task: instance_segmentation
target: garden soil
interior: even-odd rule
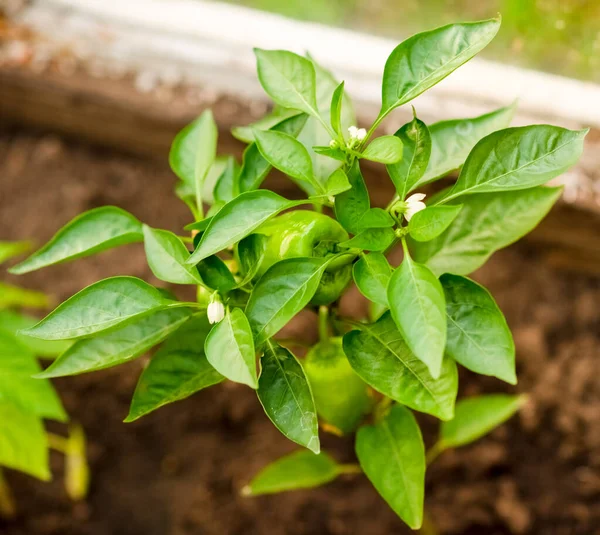
[[[295,449],[269,422],[251,389],[231,384],[217,386],[159,410],[130,425],[122,422],[146,356],[126,365],[96,373],[55,381],[70,415],[87,430],[92,480],[88,500],[73,505],[66,497],[62,481],[62,458],[52,453],[53,482],[43,483],[15,472],[8,475],[20,511],[13,521],[0,521],[1,535],[388,535],[408,532],[363,476],[347,476],[320,489],[256,498],[241,498],[240,490],[249,478],[270,461]],[[504,310],[516,340],[520,381],[516,391],[529,394],[529,403],[516,418],[472,446],[443,454],[428,472],[426,507],[440,534],[489,535],[513,534],[584,535],[600,534],[600,314],[600,280],[551,269],[542,263],[539,252],[528,242],[497,253],[474,277],[489,287]],[[178,231],[191,220],[185,208],[171,193],[175,179],[165,165],[67,142],[59,138],[21,132],[0,133],[0,239],[48,239],[57,228],[85,209],[111,204],[119,205],[150,225]],[[150,277],[141,245],[133,245],[22,277],[3,276],[4,280],[51,292],[61,300],[98,279],[117,274]],[[461,376],[461,395],[514,390],[501,383],[464,372]],[[354,462],[352,439],[322,434],[324,446],[341,462]],[[307,311],[296,320],[288,334],[314,340],[314,317]],[[420,416],[428,444],[435,439],[436,421]],[[353,312],[364,306],[355,292],[344,301]],[[382,204],[390,191],[382,187],[374,199]],[[64,427],[54,425],[53,430],[63,434]]]

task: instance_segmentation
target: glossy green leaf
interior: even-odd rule
[[[250,144],[254,142],[254,129],[269,130],[287,119],[301,115],[305,115],[297,110],[289,108],[284,108],[276,105],[271,112],[265,115],[249,125],[238,127],[233,127],[231,131],[233,136],[240,141]]]
[[[397,191],[399,198],[403,200],[406,196],[415,186],[423,176],[427,168],[432,151],[432,140],[429,130],[425,124],[415,116],[413,120],[402,127],[394,134],[402,143],[403,153],[401,160],[393,164],[387,166],[387,170]]]
[[[458,447],[477,440],[512,417],[523,405],[526,400],[525,396],[519,396],[496,394],[463,399],[457,403],[454,419],[442,423],[440,431],[440,448],[444,449]]]
[[[515,347],[510,330],[503,315],[491,295],[485,288],[471,280],[457,275],[446,274],[439,278],[445,293],[448,324],[446,353],[465,367],[477,373],[494,376],[511,384],[516,384],[515,359]]]
[[[574,165],[582,154],[584,138],[588,130],[573,131],[549,125],[533,125],[505,129],[491,134],[478,142],[469,155],[457,181],[446,197],[448,199],[467,194],[519,190],[541,185],[558,176]]]
[[[33,414],[25,412],[11,404],[0,404],[0,465],[24,472],[44,481],[51,480],[51,475],[49,467],[48,440],[41,419]]]
[[[334,91],[331,98],[330,113],[330,122],[333,129],[341,139],[344,139],[343,133],[342,120],[341,118],[344,95],[344,82],[342,81]]]
[[[90,210],[81,214],[59,230],[48,243],[25,260],[9,269],[10,273],[19,274],[27,273],[47,266],[64,262],[91,255],[127,243],[139,242],[143,240],[141,223],[129,213],[116,207],[108,206]]]
[[[361,467],[378,492],[399,517],[412,529],[418,529],[422,526],[424,501],[425,473],[425,451],[420,429],[412,413],[404,407],[395,404],[384,418],[372,425],[361,427],[356,436],[356,453]]]
[[[474,146],[483,138],[491,133],[509,126],[514,114],[516,103],[508,106],[474,118],[441,121],[429,126],[432,146],[431,153],[425,172],[421,178],[415,185],[415,187],[421,186],[448,174],[462,166]]]
[[[539,187],[520,191],[468,196],[460,200],[463,207],[461,211],[448,229],[434,240],[420,243],[411,242],[411,251],[415,260],[426,265],[438,276],[446,272],[462,275],[467,275],[483,265],[494,252],[514,242],[532,230],[545,216],[561,195],[562,188]]]
[[[143,229],[145,250],[148,263],[154,275],[159,279],[168,282],[178,284],[201,284],[202,280],[195,266],[192,266],[186,263],[190,256],[189,251],[182,241],[174,234],[165,230],[153,229],[144,224]]]
[[[408,346],[418,359],[426,364],[434,378],[438,378],[441,370],[446,340],[446,322],[444,293],[440,282],[430,270],[424,265],[415,262],[406,253],[403,262],[393,273],[388,286],[388,301],[393,318]]]
[[[227,203],[239,194],[239,183],[237,182],[240,170],[240,167],[233,156],[228,156],[225,168],[217,180],[214,189],[213,195],[216,202]]]
[[[368,191],[361,173],[358,161],[355,161],[352,167],[348,170],[347,175],[351,189],[339,194],[335,199],[335,214],[337,219],[340,223],[348,232],[355,233],[360,232],[359,222],[363,216],[370,208],[370,201]]]
[[[208,362],[204,354],[204,346],[205,340],[212,326],[208,322],[206,315],[200,315],[192,318],[173,334],[165,342],[152,358],[149,364],[140,377],[133,397],[129,414],[125,421],[131,422],[167,404],[184,399],[203,389],[222,382],[225,378],[215,370]]]
[[[16,286],[5,284],[0,281],[0,310],[4,309],[25,307],[26,308],[39,308],[44,309],[50,307],[50,298],[45,294],[41,292],[30,290]]]
[[[0,241],[0,264],[1,264],[14,257],[18,256],[27,252],[31,250],[33,246],[32,242],[28,241]]]
[[[458,215],[463,205],[436,206],[431,206],[413,215],[409,223],[408,228],[409,233],[412,238],[417,241],[423,242],[431,240],[437,237],[446,230]]]
[[[27,336],[20,332],[33,326],[38,322],[38,319],[28,315],[8,310],[0,311],[0,332],[8,333],[15,337],[21,345],[28,349],[34,356],[45,358],[53,358],[64,352],[72,345],[71,341],[56,340],[52,341],[42,340]]]
[[[224,262],[220,258],[215,255],[211,255],[200,262],[197,267],[204,284],[213,289],[226,293],[233,289],[237,284],[233,275]]]
[[[205,354],[210,364],[221,374],[232,381],[248,385],[254,389],[258,388],[258,381],[256,355],[252,332],[247,318],[241,309],[236,308],[227,312],[223,320],[216,324],[210,332],[205,342]]]
[[[36,325],[24,331],[26,335],[47,340],[72,339],[86,337],[135,320],[167,308],[182,306],[182,303],[167,299],[160,290],[135,277],[119,276],[102,280],[87,287],[64,302]]]
[[[384,251],[390,247],[394,242],[396,238],[394,230],[390,228],[373,228],[371,229],[363,230],[349,240],[340,243],[339,245],[343,247],[362,249],[362,250],[379,252]]]
[[[243,286],[253,280],[259,269],[266,251],[268,240],[266,236],[259,234],[252,234],[239,242],[237,248],[237,257],[239,261],[239,265],[244,277],[238,286]]]
[[[249,484],[242,489],[242,494],[246,496],[255,496],[316,487],[323,485],[332,481],[341,473],[339,465],[328,455],[324,452],[317,455],[309,451],[301,450],[285,456],[275,461],[264,468],[255,476]]]
[[[340,162],[345,162],[347,158],[346,154],[343,150],[338,147],[324,146],[313,146],[312,149],[317,155],[321,155],[336,160]],[[339,167],[336,169],[340,169]]]
[[[399,137],[388,135],[376,138],[368,145],[362,153],[361,157],[368,160],[385,164],[394,164],[400,161],[403,156],[403,144]]]
[[[385,256],[380,253],[374,252],[367,255],[362,255],[360,259],[353,265],[353,278],[360,292],[371,301],[388,307],[387,292],[387,287],[393,271]]]
[[[361,324],[358,330],[351,331],[344,336],[343,347],[351,365],[359,376],[374,389],[395,400],[416,410],[430,414],[444,420],[452,419],[454,412],[454,405],[458,388],[458,377],[456,365],[451,359],[444,359],[440,376],[437,380],[433,379],[425,364],[416,357],[407,346],[388,311],[383,314],[374,324]]]
[[[366,212],[365,212],[358,223],[358,227],[362,229],[380,228],[393,227],[396,223],[388,211],[380,208],[371,208]]]
[[[439,82],[477,54],[494,38],[500,26],[500,19],[491,19],[479,22],[451,24],[429,31],[417,34],[409,38],[396,47],[387,60],[384,71],[382,86],[382,107],[379,116],[385,116],[393,109],[410,101]]]
[[[310,60],[289,51],[254,49],[257,60],[257,70],[259,81],[266,92],[277,104],[286,108],[293,108],[311,115],[317,115],[316,88],[315,70]]]
[[[346,174],[341,168],[338,168],[329,176],[325,185],[325,192],[311,196],[311,199],[323,197],[329,197],[338,195],[343,192],[348,191],[351,187]]]
[[[328,263],[324,258],[310,257],[312,258],[292,258],[281,261],[271,266],[254,287],[246,308],[246,315],[250,323],[257,345],[261,344],[274,335],[308,304],[316,292],[324,271]]]
[[[198,246],[186,263],[191,264],[197,264],[202,260],[236,243],[250,234],[262,224],[285,209],[302,204],[302,202],[290,201],[268,190],[257,190],[244,193],[229,202],[214,216],[203,235]]]
[[[36,376],[48,378],[74,375],[104,369],[122,364],[140,356],[168,337],[190,318],[192,312],[188,309],[176,308],[172,309],[161,310],[118,329],[87,339],[79,340],[60,356],[45,370]]]
[[[302,367],[294,355],[288,350],[279,346],[274,341],[269,341],[266,346],[264,355],[261,360],[262,370],[259,380],[258,397],[267,415],[278,429],[289,439],[307,448],[318,455],[320,449],[317,414],[310,387]]]

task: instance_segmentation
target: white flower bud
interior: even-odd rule
[[[332,139],[329,144],[329,147],[333,149],[338,148],[339,144],[338,145],[338,141]]]
[[[367,133],[366,129],[362,128],[360,128],[359,130],[358,128],[357,134],[356,136],[359,141],[363,141],[366,137]]]
[[[416,193],[407,198],[405,202],[406,206],[404,213],[404,216],[408,222],[409,222],[413,215],[420,211],[425,210],[426,206],[424,202],[422,202],[426,195],[421,193]]]
[[[356,126],[350,126],[348,129],[348,130],[351,140],[356,139],[357,137],[358,130]]]
[[[225,312],[224,305],[220,300],[217,295],[216,297],[212,297],[207,308],[207,314],[208,320],[210,324],[214,324],[220,322],[224,318]]]

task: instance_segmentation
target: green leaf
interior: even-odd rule
[[[336,160],[340,162],[345,162],[347,157],[344,151],[338,147],[324,146],[313,146],[312,149],[317,155],[321,155]],[[340,169],[339,166],[336,170]]]
[[[68,349],[73,343],[69,341],[51,341],[41,340],[27,336],[19,332],[35,325],[38,321],[38,319],[28,315],[7,310],[0,311],[0,331],[8,333],[14,336],[22,346],[26,348],[34,355],[44,358],[54,358]]]
[[[405,254],[402,264],[393,273],[388,286],[388,301],[393,318],[408,346],[418,359],[426,364],[434,378],[438,378],[441,370],[446,340],[446,325],[444,292],[439,281],[431,271],[424,265],[414,262],[409,254]]]
[[[239,194],[239,185],[237,181],[238,176],[241,169],[236,160],[233,156],[228,156],[226,167],[217,180],[214,189],[213,196],[216,202],[223,203],[227,203]]]
[[[384,251],[391,246],[396,238],[394,230],[390,228],[371,228],[360,232],[349,240],[340,243],[339,246],[350,248],[356,248],[369,251],[379,252]]]
[[[21,471],[44,481],[49,481],[51,477],[48,454],[48,440],[41,419],[33,414],[24,412],[11,404],[0,404],[0,465]]]
[[[516,384],[515,361],[515,347],[510,330],[502,313],[488,291],[483,287],[471,280],[460,276],[446,274],[439,278],[445,293],[448,324],[446,353],[465,367],[477,373],[496,377],[511,384]]]
[[[238,180],[239,184],[240,192],[244,192],[258,189],[272,168],[270,164],[262,155],[259,150],[257,145],[253,142],[244,150],[242,167],[240,171]],[[273,126],[270,130],[287,134],[292,136],[297,137],[305,126],[308,118],[306,114],[300,113],[282,121]]]
[[[145,251],[148,263],[154,275],[159,279],[168,282],[178,284],[201,284],[202,280],[195,266],[191,266],[185,263],[191,255],[188,250],[181,240],[174,234],[165,230],[153,229],[143,224],[144,243]]]
[[[387,115],[391,110],[408,102],[439,82],[477,54],[494,38],[500,26],[500,19],[492,19],[479,22],[451,24],[432,30],[414,35],[397,46],[387,60],[384,71],[382,87],[382,105],[380,117]]]
[[[397,191],[399,198],[403,200],[409,192],[413,190],[423,176],[427,168],[430,157],[432,153],[432,139],[429,130],[425,124],[415,116],[411,122],[406,124],[397,131],[394,135],[401,140],[403,149],[403,155],[400,161],[387,166],[387,170]]]
[[[202,260],[231,246],[250,234],[262,224],[282,211],[303,203],[303,201],[290,201],[268,190],[258,190],[243,193],[225,205],[212,219],[202,237],[198,246],[186,263],[191,264],[197,264]]]
[[[49,378],[74,375],[104,369],[122,364],[140,356],[165,339],[178,329],[191,317],[191,310],[180,308],[162,310],[115,330],[101,334],[93,338],[79,340],[63,353],[45,370],[36,377]]]
[[[197,267],[203,282],[209,287],[220,292],[226,293],[233,289],[237,284],[233,275],[224,262],[220,258],[215,255],[213,255],[206,258],[199,263]]]
[[[403,145],[399,137],[388,135],[376,138],[367,146],[361,155],[361,157],[368,160],[385,164],[394,164],[400,161],[403,156]]]
[[[266,92],[277,104],[286,108],[293,108],[304,112],[310,115],[318,115],[316,97],[316,90],[315,69],[311,61],[292,52],[280,50],[264,50],[256,48],[254,50],[257,60],[257,69],[259,81]]]
[[[526,400],[526,396],[498,395],[488,395],[463,399],[457,403],[454,419],[442,423],[440,433],[440,442],[438,447],[442,450],[461,446],[477,440],[512,417],[523,405]]]
[[[364,213],[357,226],[363,230],[374,228],[380,228],[393,227],[396,223],[390,214],[386,210],[379,208],[371,208],[366,212]]]
[[[368,384],[381,393],[416,410],[430,414],[444,420],[452,419],[454,412],[454,405],[458,388],[458,376],[455,362],[448,358],[444,359],[439,379],[434,380],[424,363],[417,358],[407,347],[388,310],[373,324],[355,325],[361,330],[353,330],[344,336],[343,347],[350,363],[358,375]]]
[[[353,278],[360,292],[369,300],[387,307],[388,306],[387,295],[387,287],[393,271],[385,256],[380,253],[374,252],[367,255],[363,255],[353,266]]]
[[[81,214],[59,230],[48,243],[24,261],[9,269],[9,273],[24,274],[51,265],[60,263],[91,255],[127,243],[139,242],[143,240],[141,223],[129,213],[116,207],[108,206],[94,209]]]
[[[217,371],[230,380],[247,385],[254,389],[258,389],[257,364],[252,332],[247,318],[241,309],[236,308],[231,311],[228,310],[223,320],[216,324],[210,332],[205,342],[205,353],[209,362]]]
[[[378,492],[399,517],[412,529],[418,529],[422,526],[424,499],[425,473],[425,451],[420,429],[412,413],[404,407],[395,404],[385,417],[373,425],[361,427],[356,436],[356,453],[361,467]]]
[[[44,293],[26,289],[19,287],[6,284],[0,282],[0,310],[11,308],[19,308],[23,307],[30,308],[39,308],[44,309],[49,307],[50,303],[49,297]]]
[[[260,267],[266,252],[268,242],[268,238],[261,234],[252,234],[239,242],[237,246],[237,257],[239,260],[239,265],[242,273],[245,273],[244,277],[237,286],[244,286],[253,280]]]
[[[257,345],[261,344],[274,335],[308,304],[316,292],[324,271],[328,264],[324,258],[312,257],[310,258],[292,258],[281,261],[271,266],[258,282],[251,293],[246,309],[246,315],[250,323]]]
[[[254,129],[269,130],[286,120],[299,115],[305,115],[297,110],[275,106],[271,112],[263,116],[253,123],[247,126],[233,127],[231,131],[233,137],[245,143],[250,144],[254,142]]]
[[[335,214],[337,219],[346,230],[354,234],[360,232],[359,222],[363,216],[370,208],[370,201],[368,191],[361,173],[358,161],[356,161],[348,171],[347,176],[352,189],[339,194],[335,199]]]
[[[447,206],[431,206],[413,215],[409,223],[408,228],[409,233],[412,238],[417,241],[423,242],[431,240],[437,237],[446,230],[458,215],[462,208],[462,205],[449,205]]]
[[[573,131],[549,125],[534,125],[522,127],[510,128],[495,132],[482,139],[471,151],[457,181],[445,199],[449,199],[466,194],[520,190],[541,185],[558,176],[574,165],[582,154],[584,138],[588,130]]]
[[[279,346],[274,342],[269,341],[266,346],[264,354],[261,360],[262,370],[259,380],[258,397],[267,415],[278,429],[289,439],[307,448],[318,455],[320,448],[317,415],[310,387],[302,367],[294,355],[288,350]]]
[[[17,241],[13,242],[5,241],[0,241],[0,264],[1,264],[14,257],[26,253],[32,249],[33,245],[30,241]]]
[[[255,135],[256,144],[264,158],[274,167],[278,169],[290,177],[305,191],[310,195],[321,189],[314,176],[311,157],[305,147],[297,140],[293,137],[284,133],[273,131],[264,131],[256,130]]]
[[[342,123],[342,110],[344,95],[344,82],[342,81],[336,88],[333,93],[331,98],[330,113],[330,122],[333,129],[338,135],[340,139],[340,141],[344,139]]]
[[[433,181],[461,167],[478,141],[491,133],[509,126],[515,111],[516,103],[511,105],[474,118],[449,120],[439,122],[429,126],[432,146],[431,155],[424,174],[414,187],[418,187]]]
[[[311,199],[335,196],[350,189],[351,187],[346,174],[341,168],[337,168],[328,178],[325,187],[325,192],[311,196]]]
[[[102,280],[87,287],[64,302],[33,327],[23,331],[25,335],[48,340],[72,339],[86,337],[135,320],[167,308],[185,306],[185,304],[165,298],[160,290],[135,277],[119,276]]]
[[[208,362],[203,351],[205,340],[212,326],[208,322],[206,315],[194,317],[185,323],[165,342],[152,358],[149,364],[140,377],[133,397],[129,414],[125,421],[131,422],[167,404],[184,399],[203,389],[222,382],[225,378],[215,370]]]
[[[438,276],[446,272],[462,275],[467,275],[483,265],[494,252],[513,243],[533,229],[545,216],[561,195],[562,188],[539,187],[521,191],[473,195],[461,199],[462,209],[450,227],[438,237],[428,242],[411,242],[411,250],[415,260],[426,265]]]
[[[331,457],[324,452],[317,455],[304,449],[285,456],[268,465],[255,476],[249,484],[242,489],[242,494],[246,496],[255,496],[317,487],[333,481],[341,472],[340,467]]]

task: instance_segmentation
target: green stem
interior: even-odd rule
[[[392,399],[388,397],[383,397],[377,404],[373,412],[374,416],[375,422],[379,422],[387,414],[388,410],[392,403]]]
[[[381,114],[380,112],[380,114],[376,119],[367,132],[367,133],[359,148],[362,152],[362,148],[365,146],[376,129],[387,115],[387,113]]]
[[[193,238],[188,236],[186,236],[178,235],[177,237],[185,243],[193,243]]]
[[[353,475],[362,473],[362,469],[361,468],[358,464],[351,463],[349,464],[343,464],[338,466],[339,475],[340,474],[344,474],[344,475],[348,474]]]
[[[426,462],[427,466],[431,465],[444,450],[445,452],[445,447],[441,441],[438,441],[427,451],[426,456]]]
[[[52,433],[47,433],[48,445],[50,448],[64,454],[68,454],[68,439],[56,434]]]
[[[16,507],[13,495],[9,486],[4,477],[2,470],[0,470],[0,517],[7,519],[13,519],[16,515]]]
[[[327,343],[329,340],[329,306],[321,305],[318,310],[319,324],[319,338],[321,343]]]

